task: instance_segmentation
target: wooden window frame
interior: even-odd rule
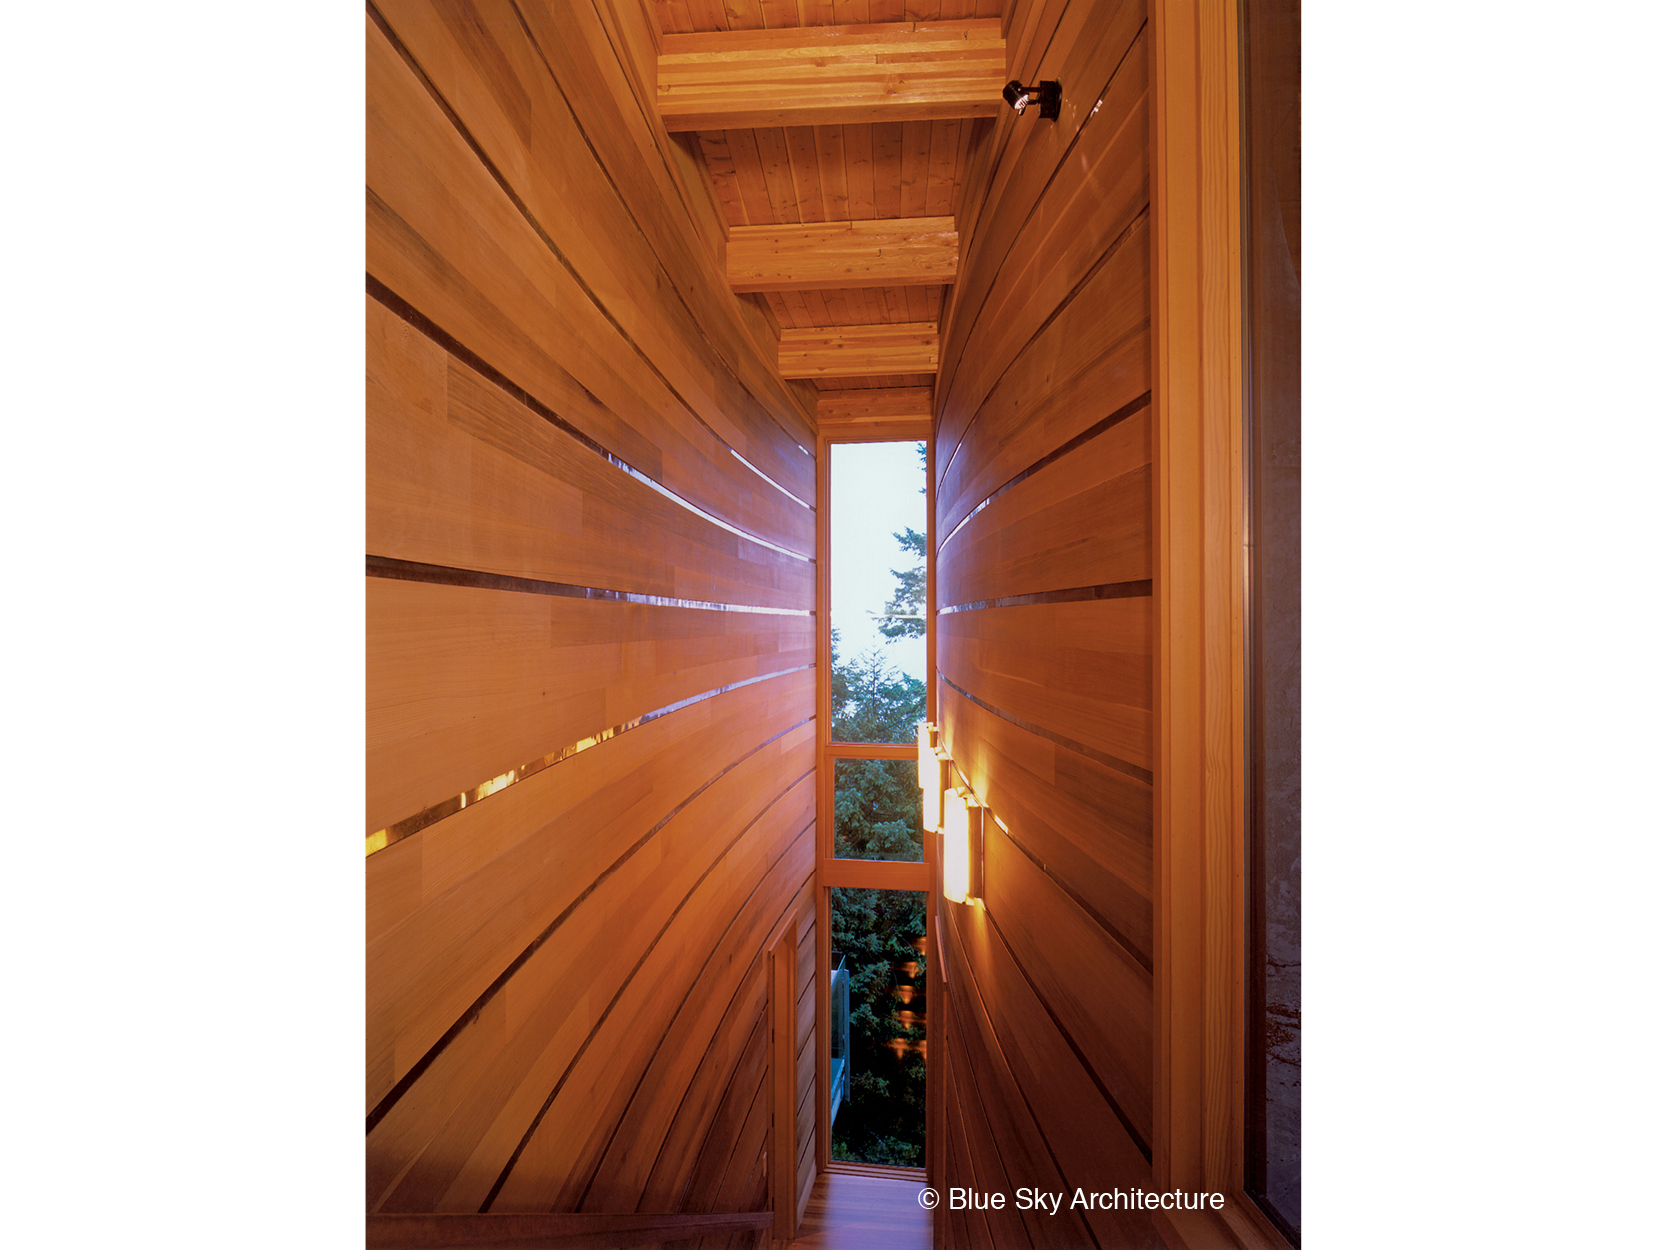
[[[835,742],[831,735],[831,447],[847,443],[925,442],[927,446],[927,558],[926,562],[927,720],[936,720],[935,643],[935,492],[931,470],[934,450],[931,418],[924,416],[818,430],[817,475],[816,571],[818,742],[817,775],[817,856],[815,880],[818,985],[828,986],[831,976],[831,911],[829,890],[834,886],[925,891],[928,968],[935,957],[933,936],[937,907],[932,888],[937,854],[935,839],[923,839],[923,862],[839,859],[834,856],[834,763],[841,759],[915,759],[915,744],[874,744]],[[817,1001],[817,1169],[825,1172],[831,1161],[831,1069],[829,1045],[831,1026],[829,994],[821,992]],[[926,1132],[928,1169],[933,1161],[930,1105]],[[929,1030],[935,1009],[929,976],[926,1009]],[[927,1060],[928,1073],[933,1067],[929,1049]]]

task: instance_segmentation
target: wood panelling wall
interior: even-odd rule
[[[1153,470],[1150,199],[1150,29],[1144,0],[1018,0],[1010,19],[1008,51],[1013,78],[1061,80],[1065,97],[1058,121],[1004,115],[972,156],[960,229],[960,277],[944,333],[935,405],[937,693],[944,742],[966,782],[987,806],[984,899],[977,905],[943,905],[940,928],[948,1012],[942,1184],[986,1191],[1150,1188],[1154,1123],[1153,732]],[[1162,1244],[1147,1215],[1124,1210],[1038,1216],[1007,1209],[951,1214],[939,1231],[954,1246],[1150,1246]]]
[[[656,31],[638,0],[573,6],[554,0],[402,0],[367,12],[367,1209],[385,1212],[730,1212],[767,1206],[770,1074],[768,939],[792,918],[813,916],[815,434],[802,392],[784,385],[760,345],[757,311],[737,303],[722,272],[723,221],[688,157],[658,123],[652,100]]]

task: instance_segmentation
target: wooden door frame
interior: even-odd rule
[[[1244,984],[1244,614],[1247,561],[1244,489],[1240,28],[1237,6],[1213,0],[1152,0],[1152,222],[1155,595],[1154,720],[1154,1189],[1222,1192],[1229,1201],[1220,1214],[1155,1212],[1158,1229],[1170,1246],[1273,1250],[1288,1244],[1243,1190]]]

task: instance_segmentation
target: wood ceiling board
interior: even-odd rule
[[[873,162],[875,185],[875,218],[895,218],[903,216],[902,180],[903,174],[902,151],[903,123],[891,121],[877,121],[871,127],[873,134]]]
[[[936,373],[938,358],[938,326],[935,322],[910,324],[853,326],[840,328],[783,329],[779,352],[779,364],[782,377],[844,377],[908,373]]]
[[[821,171],[816,140],[816,127],[797,126],[785,129],[789,160],[789,171],[795,190],[799,222],[821,222],[829,220],[824,203]]]
[[[842,129],[846,159],[847,192],[849,199],[849,218],[854,219],[866,219],[875,217],[875,194],[873,156],[873,125],[844,125]]]
[[[952,216],[891,220],[732,227],[728,243],[727,266],[730,285],[737,291],[835,290],[872,285],[903,287],[940,286],[954,281],[958,264],[959,242]]]
[[[852,215],[849,210],[843,129],[839,125],[814,126],[818,174],[823,197],[824,219],[834,221],[849,220]]]
[[[941,321],[947,287],[892,287],[772,291],[759,293],[782,328],[838,327],[856,325]]]
[[[901,130],[900,190],[901,196],[900,215],[904,217],[927,217],[927,203],[930,181],[933,131],[942,123],[913,121],[902,123]]]
[[[997,116],[1003,107],[1000,91],[1006,79],[1006,54],[999,19],[985,18],[938,22],[903,22],[798,29],[666,34],[658,65],[657,101],[667,130],[701,130],[910,121]]]

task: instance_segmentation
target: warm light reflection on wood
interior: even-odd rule
[[[739,681],[674,703],[619,725],[613,726],[502,774],[366,837],[365,852],[368,856],[512,785],[628,731],[694,704],[737,689],[802,670],[802,668],[775,672]]]

